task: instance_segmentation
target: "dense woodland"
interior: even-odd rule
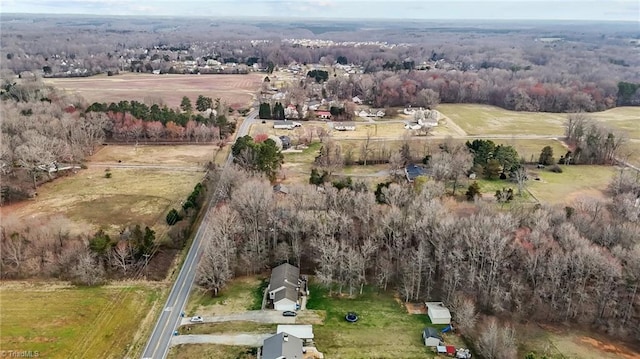
[[[225,283],[234,276],[260,272],[275,264],[287,261],[300,266],[333,291],[356,296],[365,284],[398,290],[403,299],[414,301],[440,298],[451,304],[457,296],[470,297],[481,312],[514,318],[589,323],[614,334],[638,338],[640,319],[638,288],[640,284],[640,209],[636,203],[640,188],[640,182],[635,173],[623,171],[612,181],[611,189],[614,201],[580,200],[568,207],[552,207],[541,205],[514,205],[503,208],[480,201],[472,206],[461,206],[445,198],[443,182],[429,181],[416,184],[391,184],[382,189],[382,200],[364,186],[337,188],[329,186],[320,191],[313,185],[291,185],[287,195],[276,195],[267,180],[249,177],[242,171],[230,169],[221,173],[218,186],[226,200],[213,214],[207,228],[210,240],[201,264],[199,277],[200,283],[214,292],[224,289]]]

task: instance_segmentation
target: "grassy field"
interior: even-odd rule
[[[588,114],[588,116],[605,123],[610,126],[622,130],[630,138],[640,139],[640,109],[637,107],[619,107],[604,111]]]
[[[260,277],[251,276],[249,277],[241,277],[233,279],[221,293],[216,297],[195,286],[192,290],[186,308],[186,312],[187,316],[201,315],[202,316],[209,316],[242,312],[249,310],[256,310],[261,309],[262,297],[262,291],[268,283]]]
[[[7,286],[0,287],[0,298],[2,302],[2,319],[0,323],[0,350],[17,350],[38,351],[40,357],[53,358],[122,358],[132,353],[133,342],[137,332],[144,322],[148,322],[150,310],[161,296],[162,288],[143,285],[123,287],[77,288],[69,287],[53,287],[49,283],[36,286],[25,287]]]
[[[189,97],[194,105],[198,95],[202,95],[213,98],[219,98],[231,105],[246,106],[250,104],[264,77],[263,74],[252,73],[245,75],[181,75],[171,74],[161,75],[125,73],[115,76],[100,75],[83,78],[47,78],[43,81],[51,86],[80,94],[90,103],[95,102],[118,102],[122,100],[135,100],[143,102],[161,102],[173,108],[179,106],[183,96]]]
[[[89,167],[93,163],[111,163],[115,164],[119,161],[126,164],[132,164],[136,165],[145,164],[152,164],[170,167],[191,166],[203,166],[208,162],[213,160],[215,155],[218,151],[218,147],[213,145],[169,145],[165,146],[143,145],[136,146],[132,145],[108,145],[103,147],[90,158]]]
[[[197,168],[213,155],[212,146],[139,146],[137,150],[130,146],[106,146],[96,153],[88,163],[88,169],[84,169],[75,174],[49,182],[39,187],[37,199],[0,208],[1,214],[33,219],[58,214],[65,216],[73,221],[77,231],[96,230],[100,228],[110,231],[115,231],[128,224],[138,224],[152,226],[158,231],[163,231],[167,227],[163,217],[171,207],[178,207],[203,177],[204,172],[194,172],[192,168]],[[141,167],[127,168],[117,167],[121,165],[132,165]],[[108,168],[112,178],[104,177]],[[184,170],[178,167],[187,167],[191,170]]]
[[[437,109],[452,120],[458,125],[469,135],[512,135],[516,136],[523,135],[539,135],[562,136],[564,132],[563,124],[567,117],[567,114],[521,112],[505,110],[494,106],[471,104],[440,104]]]
[[[616,171],[616,167],[602,166],[561,166],[564,173],[554,173],[547,170],[531,170],[539,175],[541,181],[528,181],[527,186],[529,190],[536,198],[542,202],[555,204],[558,203],[570,203],[578,199],[590,197],[601,199],[606,196],[605,192],[608,185]]]
[[[189,359],[196,358],[219,359],[254,359],[256,356],[256,349],[254,348],[238,346],[232,346],[209,344],[190,344],[186,345],[180,345],[172,348],[168,354],[168,358],[173,359]]]
[[[307,308],[326,311],[326,319],[324,325],[314,325],[314,331],[317,348],[329,358],[437,358],[435,354],[425,347],[421,335],[422,331],[429,322],[427,315],[411,315],[407,313],[405,307],[389,293],[378,293],[375,289],[367,288],[363,295],[352,299],[347,298],[329,297],[325,289],[316,285],[311,285],[311,294]],[[358,322],[354,323],[345,322],[344,316],[351,311],[356,312],[359,316]],[[459,344],[457,336],[446,336],[445,341],[450,343]]]

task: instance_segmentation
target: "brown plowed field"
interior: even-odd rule
[[[202,95],[213,98],[219,98],[230,105],[240,107],[249,105],[252,101],[254,94],[260,87],[265,74],[252,73],[244,75],[178,75],[174,74],[160,75],[129,73],[112,76],[101,75],[81,78],[48,78],[43,81],[48,84],[60,89],[78,93],[90,103],[97,102],[118,102],[122,100],[136,100],[141,102],[154,103],[160,102],[173,108],[179,106],[183,96],[189,97],[194,105],[198,95]]]

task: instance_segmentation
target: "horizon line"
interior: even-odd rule
[[[504,18],[500,19],[480,18],[390,18],[368,17],[359,18],[345,17],[321,17],[301,16],[278,20],[278,22],[285,23],[301,20],[332,21],[411,21],[419,22],[438,21],[458,21],[499,22],[511,22],[515,21],[528,22],[565,22],[588,23],[624,23],[637,24],[638,22],[634,20],[618,20],[596,19],[558,19],[538,18],[534,19],[528,18]],[[275,22],[271,16],[249,15],[226,16],[186,15],[165,15],[153,14],[149,15],[121,14],[72,13],[49,13],[27,12],[0,12],[0,18],[7,15],[27,15],[52,17],[59,16],[90,16],[106,18],[113,17],[118,17],[127,18],[131,17],[142,18],[157,18],[172,19],[172,18],[193,19],[239,20],[244,20],[248,19],[257,20],[271,20]]]

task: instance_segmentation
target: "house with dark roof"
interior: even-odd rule
[[[282,332],[264,340],[261,359],[303,359],[303,341],[299,338],[284,332]]]
[[[426,327],[423,331],[422,335],[425,346],[436,347],[440,345],[442,341],[442,337],[439,331],[436,329],[432,327]]]
[[[417,177],[426,175],[426,172],[424,168],[415,164],[410,164],[405,167],[405,174],[408,181],[408,182],[412,183]]]
[[[299,299],[299,295],[302,282],[299,277],[300,277],[299,268],[296,267],[288,263],[284,263],[272,269],[272,271],[268,288],[269,299],[273,302],[274,309],[285,311],[294,311],[298,309]]]
[[[273,189],[274,193],[278,194],[282,194],[285,195],[289,193],[289,191],[287,187],[285,185],[281,184],[276,184],[278,185],[273,186]]]

